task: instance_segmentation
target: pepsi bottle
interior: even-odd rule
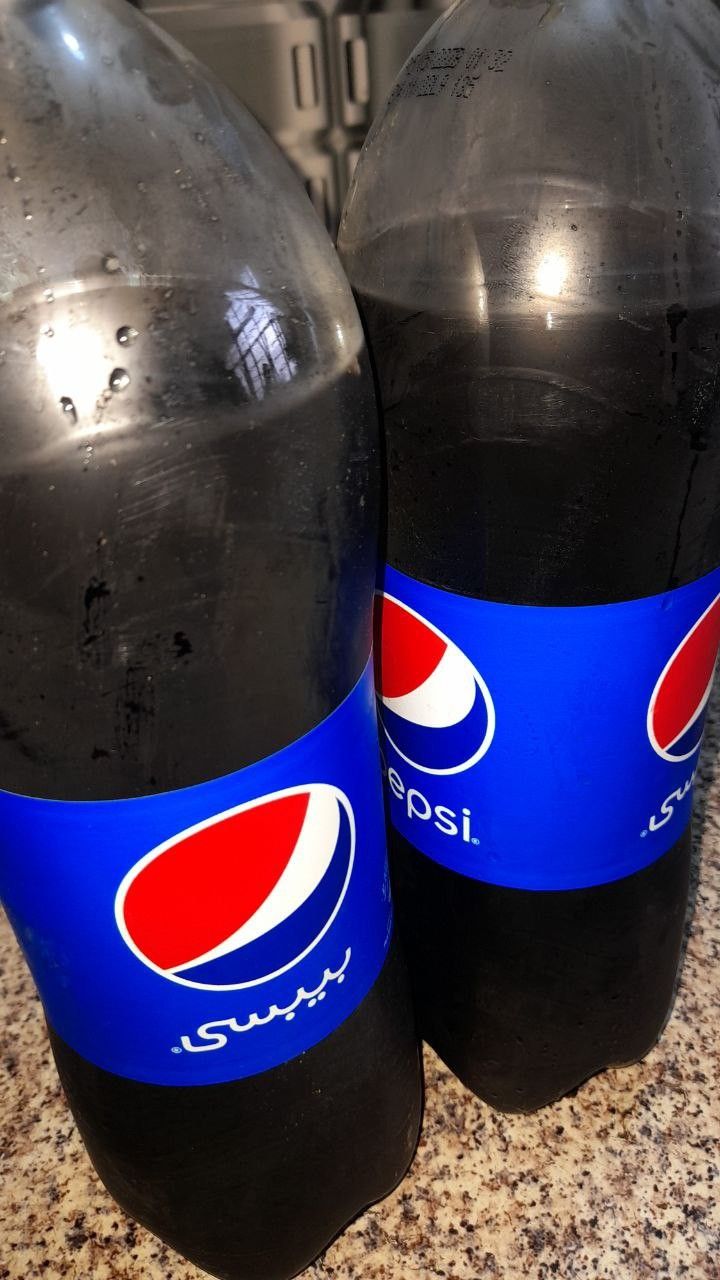
[[[404,975],[393,939],[370,657],[377,528],[377,420],[358,312],[327,237],[286,163],[247,113],[124,0],[8,0],[0,6],[0,531],[0,891],[42,997],[62,1084],[98,1174],[123,1208],[199,1266],[227,1280],[281,1280],[303,1269],[349,1220],[399,1182],[415,1149],[420,1109],[419,1061]]]
[[[717,86],[720,81],[720,12],[710,0],[572,0],[463,0],[435,25],[403,69],[362,153],[343,219],[339,246],[366,321],[381,391],[389,479],[387,561],[378,613],[382,651],[377,690],[400,924],[409,948],[422,1032],[451,1068],[480,1096],[501,1109],[528,1111],[553,1100],[602,1068],[638,1061],[653,1046],[671,1007],[687,901],[692,791],[720,633],[720,209]]]

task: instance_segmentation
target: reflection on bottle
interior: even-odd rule
[[[297,362],[288,355],[287,340],[281,324],[282,314],[274,305],[260,295],[255,277],[249,274],[248,286],[225,293],[229,304],[225,317],[232,333],[233,341],[226,358],[226,367],[235,374],[249,398],[262,400],[268,388],[277,383],[289,383],[295,375]]]
[[[565,255],[556,251],[546,253],[539,263],[536,275],[536,285],[540,293],[547,297],[558,298],[562,292],[568,276],[568,263]],[[549,323],[548,328],[553,327]]]
[[[63,31],[62,36],[63,42],[72,55],[80,61],[84,61],[85,57],[77,37],[68,31]]]

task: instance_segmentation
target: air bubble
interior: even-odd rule
[[[43,295],[47,303],[50,304],[54,302],[55,298],[54,292],[51,288],[44,289]]]
[[[121,392],[129,386],[131,380],[127,370],[120,368],[115,368],[110,376],[109,383],[110,389],[114,392]]]
[[[123,325],[117,330],[116,337],[117,342],[123,347],[127,347],[133,344],[137,339],[139,335],[138,331],[131,325]]]
[[[106,255],[103,259],[103,269],[110,274],[117,273],[120,269],[121,264],[118,258],[114,255]]]
[[[78,418],[77,411],[73,401],[70,397],[64,396],[60,398],[60,405],[64,414],[72,418],[73,422],[77,422]]]

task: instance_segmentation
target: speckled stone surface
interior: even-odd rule
[[[435,1276],[455,1280],[720,1280],[720,719],[716,697],[700,774],[696,811],[697,896],[677,999],[662,1041],[641,1065],[595,1077],[572,1096],[531,1117],[502,1116],[476,1100],[427,1052],[427,1101],[424,1132],[412,1171],[394,1195],[362,1216],[305,1275],[306,1280],[408,1280]],[[202,1275],[121,1214],[99,1183],[81,1146],[57,1084],[34,990],[6,924],[0,925],[0,1119],[3,1129],[0,1169],[0,1280],[202,1280]]]

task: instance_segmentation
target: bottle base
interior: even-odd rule
[[[441,1048],[429,1039],[424,1040],[448,1070],[475,1096],[494,1110],[507,1115],[528,1115],[533,1114],[560,1101],[564,1098],[573,1096],[594,1078],[610,1071],[626,1070],[641,1063],[655,1048],[663,1034],[664,1025],[646,1047],[635,1054],[620,1061],[610,1061],[592,1068],[579,1079],[575,1077],[559,1082],[554,1092],[545,1091],[536,1095],[527,1094],[521,1101],[496,1092],[490,1093],[483,1082],[471,1072],[467,1074],[463,1067],[454,1065],[451,1060],[452,1054],[445,1056]]]
[[[422,1126],[423,1099],[420,1116],[409,1151],[391,1182],[376,1191],[372,1198],[352,1213],[326,1242],[314,1250],[303,1261],[294,1263],[296,1269],[291,1272],[273,1269],[272,1262],[260,1261],[257,1268],[249,1271],[244,1263],[240,1269],[233,1267],[228,1268],[222,1263],[216,1263],[205,1255],[197,1255],[190,1249],[183,1249],[175,1239],[166,1238],[157,1231],[153,1231],[154,1235],[190,1263],[215,1280],[295,1280],[322,1257],[351,1226],[368,1211],[391,1195],[402,1183],[410,1170],[416,1154]],[[122,1209],[140,1222],[141,1218],[126,1205],[107,1187]]]
[[[603,1070],[639,1062],[659,1039],[672,1005],[686,911],[690,864],[690,830],[655,864],[625,879],[586,890],[535,892],[507,889],[462,877],[425,857],[394,833],[391,838],[400,929],[409,956],[420,1032],[447,1066],[478,1097],[500,1111],[528,1113],[552,1103]]]

